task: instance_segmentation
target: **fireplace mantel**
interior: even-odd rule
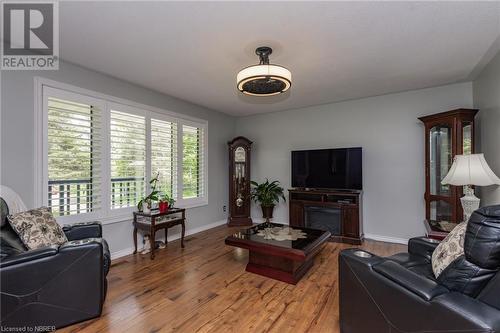
[[[363,239],[362,216],[362,191],[332,190],[308,189],[289,189],[289,222],[291,226],[307,227],[305,224],[307,207],[323,207],[336,208],[340,210],[340,232],[336,235],[331,235],[331,240],[336,241],[359,245]]]

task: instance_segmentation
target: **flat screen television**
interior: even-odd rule
[[[310,150],[292,151],[292,187],[299,188],[340,189],[353,190],[362,190],[362,147],[355,148],[327,149]]]

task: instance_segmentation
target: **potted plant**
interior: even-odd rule
[[[160,213],[164,213],[168,211],[169,208],[173,207],[173,205],[175,202],[176,201],[172,198],[166,193],[160,198],[159,203],[159,209]]]
[[[266,181],[260,184],[254,181],[250,181],[253,187],[251,191],[251,197],[256,203],[260,203],[262,210],[263,216],[268,222],[273,216],[273,212],[275,205],[279,203],[281,197],[285,202],[286,200],[283,192],[284,190],[280,185],[279,181],[270,182],[267,178]]]
[[[139,201],[137,205],[138,211],[143,212],[150,212],[152,207],[153,202],[154,202],[158,201],[159,195],[159,191],[155,189],[157,186],[159,173],[155,177],[150,180],[151,190],[150,194]]]

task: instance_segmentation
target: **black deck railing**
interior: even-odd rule
[[[59,215],[68,215],[73,212],[78,214],[92,211],[95,204],[95,195],[101,195],[98,193],[94,194],[94,188],[91,179],[75,179],[71,180],[54,180],[48,182],[48,203],[50,208],[55,208]],[[112,207],[130,206],[136,204],[139,199],[138,189],[144,186],[144,179],[132,177],[111,178],[111,203]]]

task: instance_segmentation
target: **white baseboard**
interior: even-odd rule
[[[128,248],[117,251],[111,253],[111,259],[112,261],[119,258],[126,256],[133,253],[134,251],[134,247],[129,247],[131,248]]]
[[[385,236],[373,234],[364,234],[364,236],[366,239],[370,239],[372,240],[386,242],[391,243],[402,244],[407,245],[409,239],[395,237]]]
[[[219,226],[226,224],[228,220],[223,220],[205,225],[191,229],[186,230],[185,236],[188,236],[202,232]],[[134,253],[134,247],[127,248],[117,251],[111,253],[111,259],[114,260]],[[180,234],[176,234],[168,237],[168,243],[175,240],[180,239]],[[143,249],[138,247],[138,252]]]

